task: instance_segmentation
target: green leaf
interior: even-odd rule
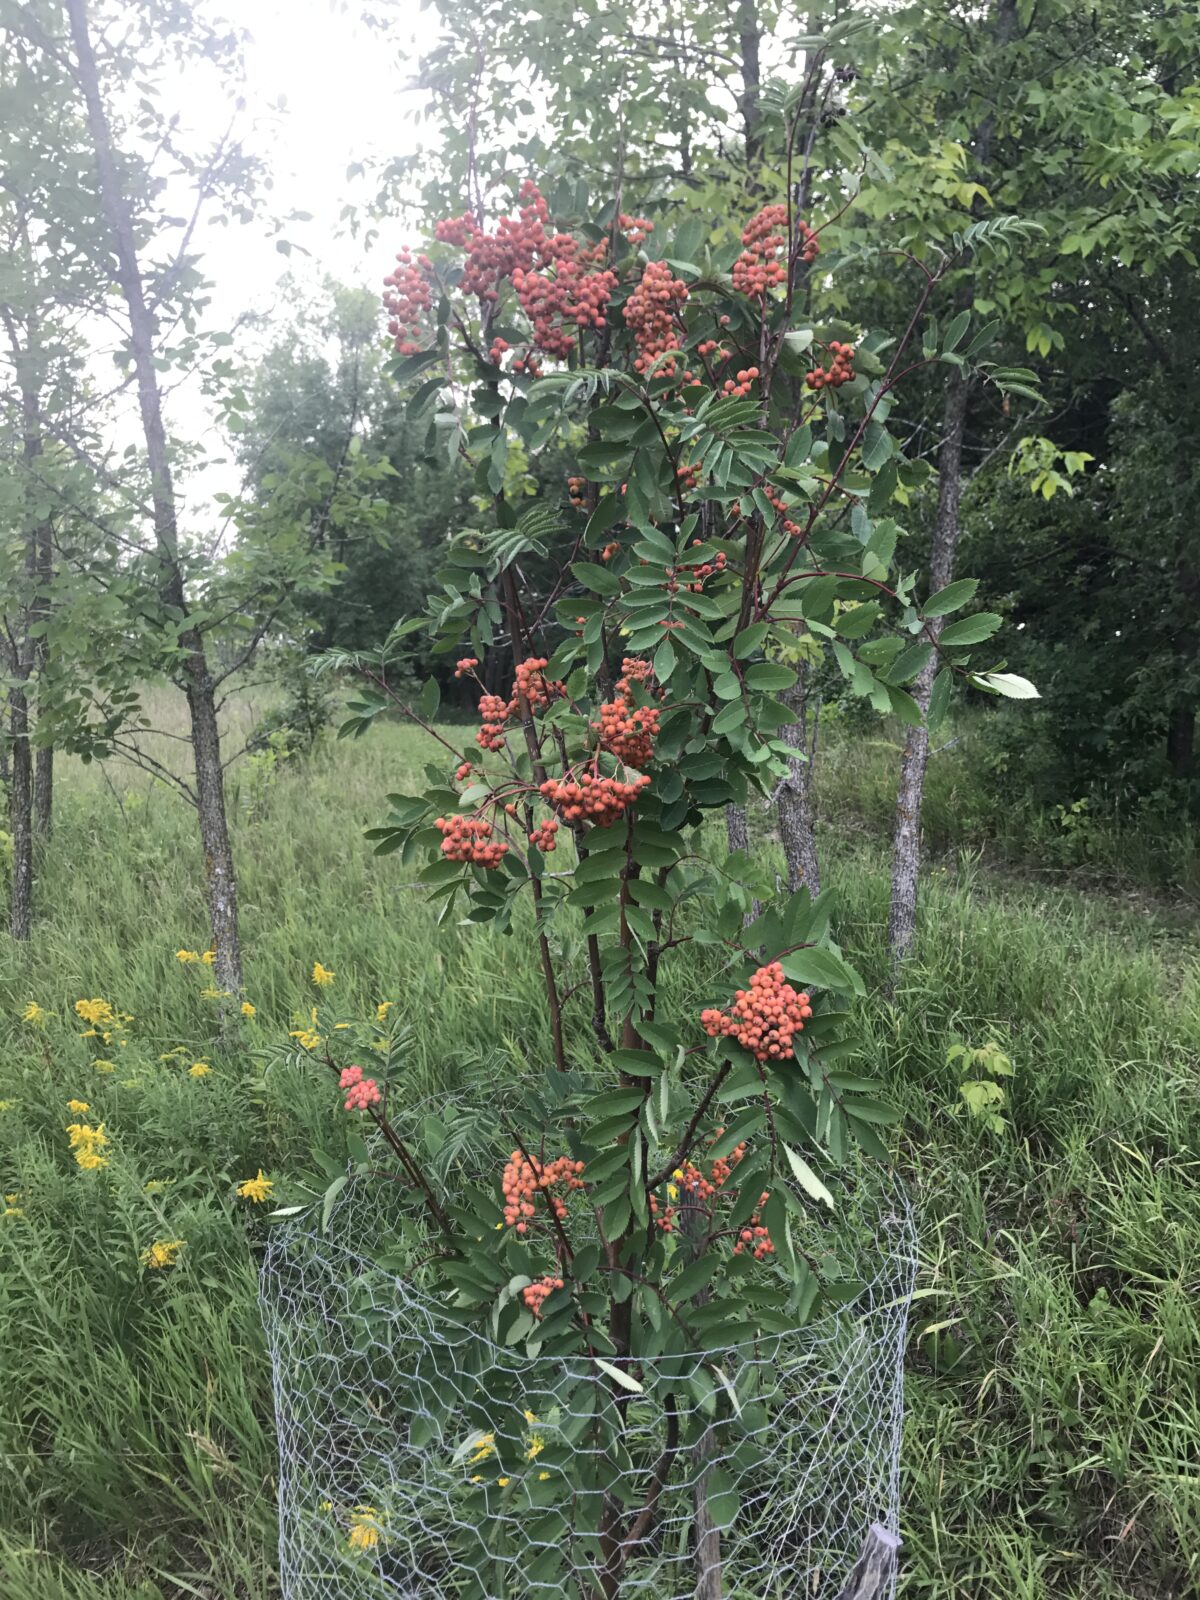
[[[863,981],[850,965],[828,948],[813,946],[779,957],[785,973],[792,982],[861,995],[865,993]]]
[[[1040,698],[1040,694],[1035,685],[1025,678],[1018,675],[1004,672],[992,672],[972,676],[971,681],[975,685],[1005,697],[1016,699],[1029,699]]]
[[[627,1371],[595,1355],[593,1359],[596,1365],[622,1387],[631,1393],[638,1394],[644,1393],[644,1386]]]
[[[1002,617],[994,613],[983,612],[967,618],[961,619],[945,628],[940,637],[941,644],[946,647],[970,645],[981,642],[992,636],[1002,625]]]
[[[834,1205],[833,1195],[800,1155],[789,1145],[784,1143],[783,1148],[787,1157],[793,1176],[806,1194],[833,1209]]]
[[[602,596],[614,596],[620,592],[621,584],[616,575],[598,564],[580,561],[571,564],[571,571],[585,587]]]
[[[955,350],[967,331],[971,318],[971,313],[970,309],[964,309],[954,318],[947,329],[943,339],[942,347],[943,353]]]
[[[792,669],[777,663],[763,662],[754,664],[746,670],[745,677],[746,684],[754,690],[773,692],[787,689],[797,682],[797,674]]]
[[[930,596],[922,608],[924,615],[928,617],[938,617],[946,615],[966,604],[973,598],[978,587],[979,579],[969,578],[955,581]]]

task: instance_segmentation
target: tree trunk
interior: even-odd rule
[[[797,683],[779,697],[797,719],[782,730],[781,737],[796,753],[788,757],[788,775],[781,784],[778,795],[779,828],[787,866],[789,890],[794,891],[803,885],[814,899],[820,892],[820,870],[816,842],[813,774],[817,751],[820,708],[820,699],[811,695],[807,669],[801,664]]]
[[[33,887],[32,769],[32,757],[29,735],[27,690],[22,682],[9,690],[9,719],[11,739],[11,775],[9,789],[9,821],[12,843],[12,861],[10,895],[10,933],[15,941],[27,941],[32,931]]]
[[[119,178],[88,25],[86,0],[66,0],[94,152],[101,197],[113,239],[118,280],[127,309],[140,410],[151,477],[155,539],[162,572],[161,594],[164,602],[186,620],[188,610],[178,555],[177,508],[168,453],[154,350],[154,319],[146,301],[138,260],[131,212]],[[242,987],[236,880],[228,830],[214,688],[200,628],[188,624],[178,636],[184,653],[183,682],[190,713],[200,833],[205,860],[208,904],[215,957],[214,974],[218,987],[236,994]]]
[[[939,660],[935,651],[917,678],[911,691],[922,715],[921,726],[909,729],[902,757],[894,826],[889,944],[894,973],[900,968],[910,949],[915,930],[920,854],[920,818],[930,741],[925,723]],[[929,575],[930,592],[938,591],[952,580],[959,525],[962,447],[970,386],[957,368],[948,381],[943,414],[942,442],[939,454],[939,493]],[[936,637],[943,624],[936,618],[930,625]]]
[[[33,787],[33,807],[36,830],[43,838],[48,837],[52,829],[53,801],[53,773],[54,753],[51,747],[38,747],[35,756]]]
[[[759,167],[762,155],[761,110],[760,30],[755,0],[739,0],[737,18],[741,63],[742,93],[739,104],[742,117],[745,146],[746,164],[751,177],[751,190],[759,189]]]
[[[746,812],[743,806],[731,802],[726,807],[726,823],[728,851],[732,854],[738,851],[745,851],[749,849]]]

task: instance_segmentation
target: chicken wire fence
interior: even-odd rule
[[[660,1600],[831,1600],[894,1595],[904,1343],[917,1259],[913,1216],[898,1184],[858,1195],[819,1231],[824,1260],[836,1262],[850,1297],[797,1330],[696,1353],[609,1363],[607,1372],[586,1355],[538,1356],[494,1343],[407,1280],[360,1253],[393,1238],[381,1185],[351,1183],[322,1226],[291,1223],[272,1233],[261,1279],[261,1299],[272,1364],[279,1443],[280,1572],[284,1600]],[[624,1367],[632,1388],[615,1380],[611,1367]]]

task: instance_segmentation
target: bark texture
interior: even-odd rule
[[[910,951],[915,931],[920,861],[920,818],[930,741],[925,720],[938,667],[936,651],[921,671],[911,690],[922,716],[922,725],[908,730],[902,757],[894,825],[889,943],[894,972],[898,970]],[[951,582],[958,537],[962,448],[969,393],[969,383],[956,371],[948,384],[944,406],[941,448],[939,454],[939,493],[929,575],[931,593]],[[930,623],[935,636],[941,632],[940,618]]]
[[[9,692],[9,728],[11,739],[11,754],[9,796],[9,821],[13,850],[10,893],[10,930],[13,940],[24,941],[31,937],[33,902],[32,760],[29,732],[27,691],[22,683]]]
[[[127,309],[140,412],[150,472],[155,540],[162,574],[160,589],[163,601],[186,620],[189,616],[178,554],[177,507],[167,445],[155,358],[155,327],[139,267],[131,211],[117,171],[111,133],[89,29],[86,0],[66,0],[71,33],[95,158],[101,197],[116,256],[118,282]],[[204,858],[217,987],[236,994],[242,985],[236,876],[228,831],[214,685],[200,628],[186,624],[179,636],[184,653],[183,684],[190,713],[198,815]]]
[[[809,670],[801,665],[796,683],[780,697],[796,719],[784,728],[781,736],[796,752],[788,758],[788,774],[779,787],[777,804],[779,829],[787,866],[789,891],[805,886],[814,899],[820,892],[820,869],[815,834],[815,797],[813,780],[819,729],[820,699],[812,690]]]

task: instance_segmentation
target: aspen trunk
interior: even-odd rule
[[[32,931],[33,887],[32,756],[29,740],[28,703],[27,690],[22,682],[9,690],[9,723],[11,739],[11,757],[9,793],[9,821],[13,850],[10,891],[10,933],[15,941],[27,941]]]
[[[916,680],[911,691],[921,713],[922,725],[908,730],[902,758],[894,824],[889,942],[894,975],[899,969],[910,951],[915,931],[920,861],[920,819],[930,740],[925,722],[939,659],[934,652]],[[939,455],[939,493],[930,567],[930,591],[935,592],[952,580],[959,525],[962,447],[969,391],[967,380],[957,370],[949,381],[944,405],[942,443]],[[935,636],[941,632],[940,618],[930,622]]]
[[[138,260],[131,211],[120,182],[89,29],[86,0],[67,0],[67,10],[96,162],[101,197],[117,260],[117,276],[128,314],[139,405],[150,471],[155,539],[162,572],[162,600],[186,620],[189,614],[178,555],[177,507],[168,452],[154,349],[154,318],[147,302]],[[200,832],[205,861],[207,894],[214,951],[214,974],[218,987],[236,995],[242,985],[236,878],[227,822],[214,686],[201,629],[191,624],[182,629],[178,638],[184,653],[182,675],[190,714]]]
[[[38,747],[35,756],[33,787],[33,805],[35,826],[39,836],[48,837],[52,829],[53,802],[54,752],[51,747]]]
[[[786,860],[789,890],[794,891],[803,885],[814,899],[820,892],[820,871],[815,834],[814,774],[819,726],[820,699],[812,693],[806,668],[801,664],[797,683],[781,695],[781,700],[793,713],[795,721],[783,729],[781,736],[796,753],[788,757],[788,773],[778,792],[778,814],[780,834]]]

